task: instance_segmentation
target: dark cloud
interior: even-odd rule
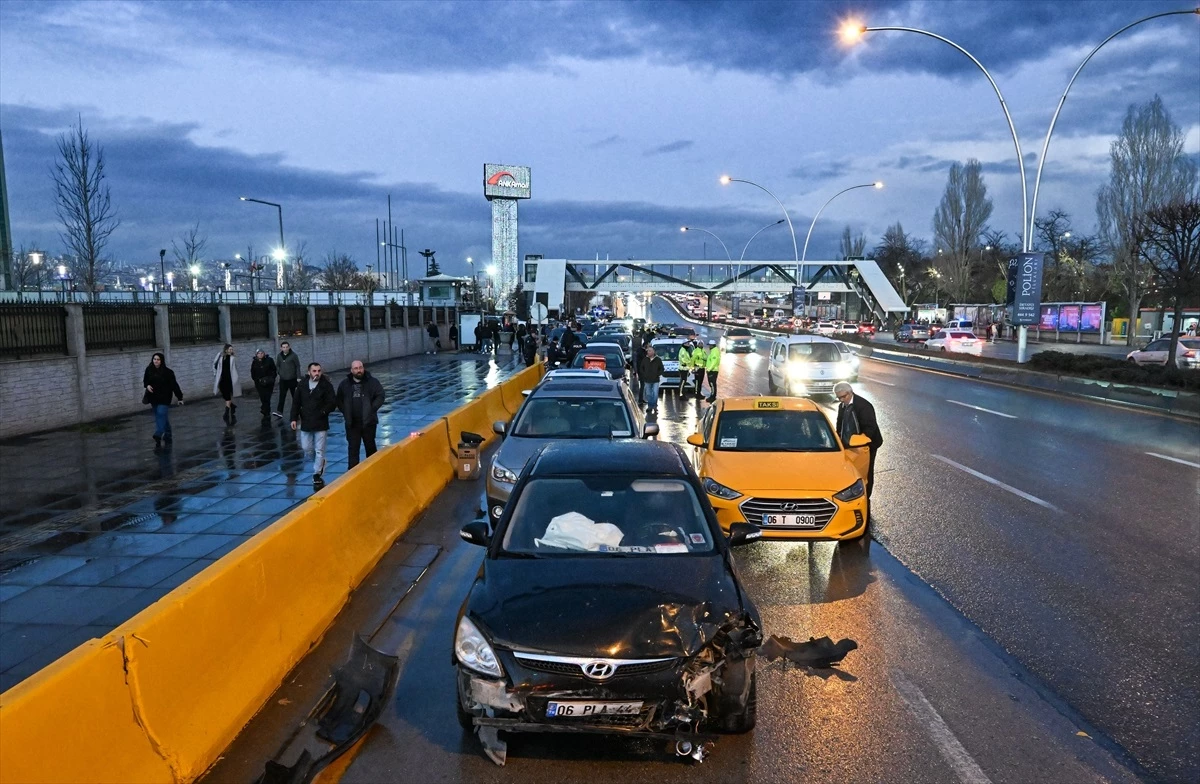
[[[676,152],[689,148],[694,144],[694,140],[678,140],[647,150],[642,154],[645,156],[651,156]]]
[[[789,176],[794,178],[817,181],[838,178],[852,169],[850,160],[825,160],[808,163],[794,167],[789,172]]]
[[[919,172],[934,172],[948,170],[954,161],[947,159],[940,159],[933,156],[923,154],[911,156],[901,156],[892,165],[892,169],[909,170]]]
[[[605,147],[607,147],[622,141],[622,137],[618,134],[614,134],[591,143],[587,146],[591,149],[599,149]]]

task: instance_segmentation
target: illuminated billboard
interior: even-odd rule
[[[531,169],[527,166],[519,166],[496,164],[484,164],[484,193],[487,198],[527,199],[531,197]]]

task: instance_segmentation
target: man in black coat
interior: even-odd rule
[[[324,485],[323,474],[326,464],[325,455],[329,425],[329,414],[337,408],[336,394],[330,381],[322,374],[320,364],[313,362],[308,365],[308,377],[300,382],[293,399],[291,415],[291,427],[293,431],[299,431],[301,447],[305,453],[314,451],[314,467],[313,484],[318,488]]]
[[[834,393],[840,403],[836,423],[836,430],[844,445],[848,445],[851,435],[860,434],[869,437],[869,466],[866,481],[866,494],[869,500],[872,491],[876,454],[883,441],[873,405],[863,398],[854,394],[852,386],[846,382],[840,382],[834,386]]]
[[[362,361],[356,360],[351,363],[350,373],[340,384],[336,393],[337,405],[343,415],[348,446],[348,468],[358,465],[360,444],[364,445],[366,456],[370,458],[377,450],[375,439],[378,420],[377,413],[386,401],[382,384],[367,372]]]
[[[256,352],[251,365],[251,376],[260,398],[260,412],[264,420],[269,420],[271,413],[271,401],[278,373],[275,362],[260,348]]]

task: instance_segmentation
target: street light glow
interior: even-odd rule
[[[285,253],[282,248],[278,248],[273,251],[273,256],[276,260],[281,261],[285,259]]]
[[[884,183],[881,181],[877,181],[873,183],[873,184],[876,189],[881,189],[884,187]]]
[[[719,180],[721,185],[729,185],[732,180],[731,176],[726,175],[722,175]]]
[[[193,276],[198,276],[200,271],[199,265],[194,264],[190,266],[190,271]]]
[[[867,29],[858,19],[847,19],[841,25],[839,29],[839,35],[845,45],[852,45],[858,43]]]
[[[488,275],[493,277],[497,274],[498,270],[497,266],[494,264],[492,264],[487,266],[485,271]]]
[[[681,233],[682,232],[686,232],[688,231],[688,227],[686,226],[684,226],[680,228]]]
[[[238,198],[241,199],[239,200],[246,201],[247,199],[247,197],[242,196]]]

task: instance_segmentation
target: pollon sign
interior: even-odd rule
[[[495,198],[526,199],[531,198],[531,167],[499,164],[484,164],[484,196],[490,199]]]
[[[1015,286],[1013,306],[1013,323],[1017,325],[1032,325],[1039,324],[1041,315],[1040,310],[1042,291],[1042,279],[1044,260],[1044,253],[1022,253],[1013,260],[1016,264],[1013,273],[1015,277]]]

